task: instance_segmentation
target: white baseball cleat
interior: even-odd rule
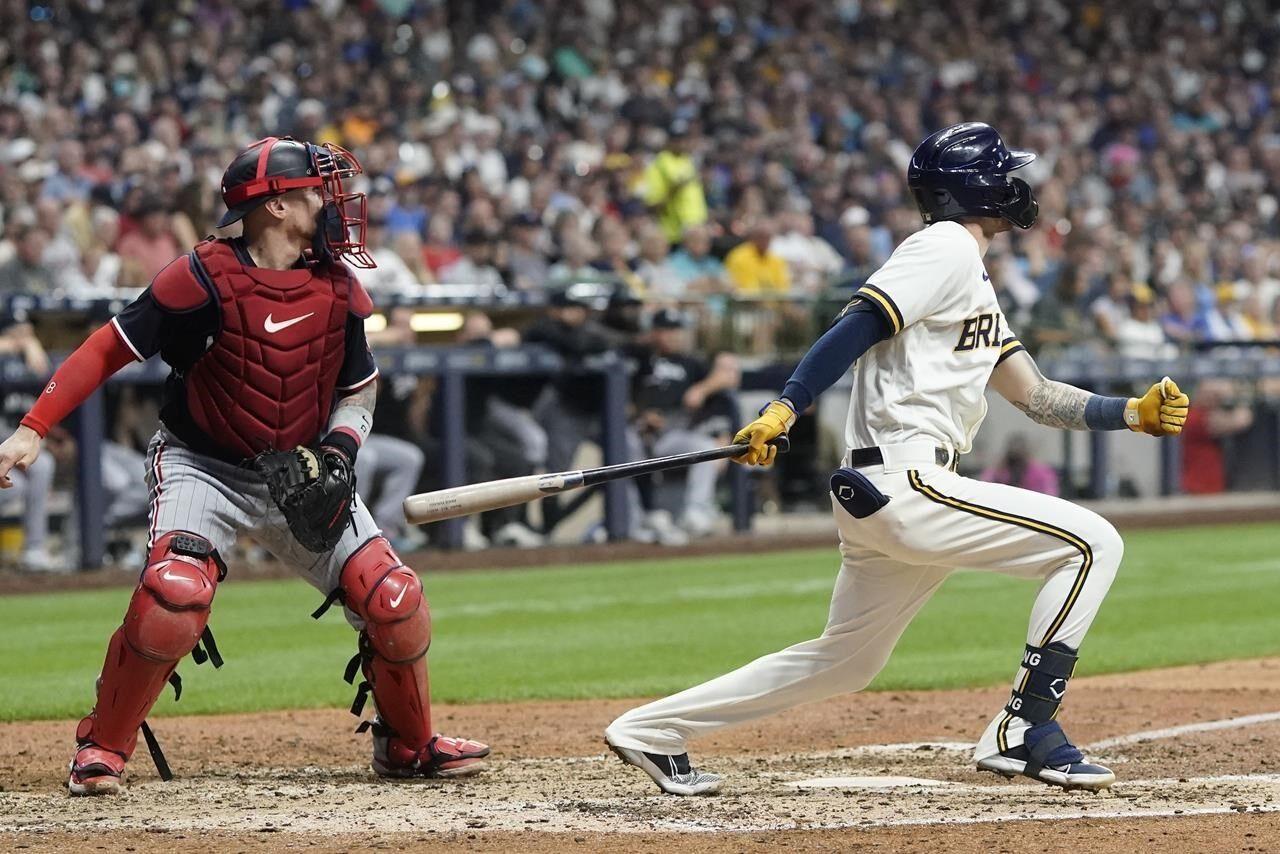
[[[1109,788],[1115,781],[1115,774],[1104,766],[1087,762],[1083,753],[1070,742],[1057,721],[1050,721],[1029,727],[1024,734],[1024,743],[976,761],[977,767],[1010,778],[1020,775],[1068,790],[1080,789],[1098,791]]]
[[[721,790],[724,780],[720,775],[699,771],[691,766],[687,752],[672,756],[645,752],[613,745],[606,740],[610,748],[624,763],[635,766],[648,774],[664,793],[681,796],[711,795]]]

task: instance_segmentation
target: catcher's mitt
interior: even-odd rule
[[[299,446],[291,451],[265,451],[253,459],[253,466],[266,482],[271,496],[281,511],[291,531],[300,544],[311,551],[321,553],[333,550],[351,520],[355,489],[355,480],[351,464],[343,454],[328,448],[315,449]]]

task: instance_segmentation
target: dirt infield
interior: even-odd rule
[[[705,851],[829,850],[958,851],[1257,851],[1280,850],[1280,658],[1077,679],[1063,716],[1073,736],[1114,767],[1121,782],[1109,794],[1065,793],[1026,781],[1011,782],[971,770],[968,747],[1006,695],[1002,687],[967,691],[870,693],[843,697],[706,739],[697,745],[695,759],[729,777],[724,795],[681,800],[661,795],[641,774],[605,754],[599,733],[629,702],[605,701],[458,706],[439,710],[440,729],[489,739],[496,749],[487,775],[468,781],[388,784],[373,779],[367,767],[367,740],[351,734],[351,716],[334,710],[212,717],[162,718],[156,722],[178,780],[161,784],[142,750],[132,764],[129,791],[116,799],[71,800],[62,788],[72,721],[0,725],[0,850],[222,851],[422,850],[443,847],[488,851],[655,851],[688,844]]]

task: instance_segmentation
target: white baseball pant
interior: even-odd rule
[[[959,476],[935,461],[933,444],[912,442],[884,449],[886,464],[859,468],[891,502],[867,518],[855,518],[832,496],[842,558],[824,634],[751,662],[730,673],[624,713],[606,729],[613,745],[667,755],[684,753],[689,738],[831,696],[864,689],[882,668],[908,623],[954,569],[963,568],[991,571],[1041,581],[1026,636],[1028,645],[1043,646],[1057,641],[1078,648],[1115,576],[1124,547],[1113,525],[1093,512],[1056,497]],[[1000,711],[979,740],[975,760],[1021,744],[1027,721]],[[1019,666],[1014,685],[1020,684],[1026,671]],[[1011,659],[1020,660],[1023,651],[1010,649]]]

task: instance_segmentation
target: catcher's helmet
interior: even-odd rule
[[[1033,153],[1008,149],[996,130],[985,123],[969,122],[948,127],[929,136],[915,150],[908,169],[908,186],[926,224],[972,216],[1002,217],[1023,229],[1031,228],[1038,214],[1038,205],[1028,184],[1020,179],[1008,177],[1007,173],[1026,165],[1036,159]]]
[[[298,188],[315,187],[321,190],[324,200],[314,247],[317,256],[345,257],[357,266],[368,268],[375,266],[364,247],[367,216],[365,194],[345,192],[342,181],[363,172],[360,162],[349,151],[330,143],[319,145],[286,137],[265,137],[253,143],[238,153],[224,173],[220,189],[227,211],[217,224],[220,229],[238,221],[269,198]]]

